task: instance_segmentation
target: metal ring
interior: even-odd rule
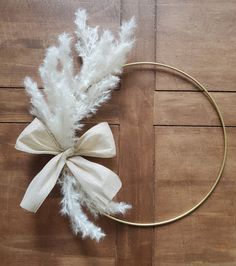
[[[188,215],[194,211],[206,201],[212,193],[218,184],[223,172],[223,170],[225,166],[227,154],[227,138],[226,129],[222,114],[217,104],[212,96],[211,96],[206,88],[194,78],[180,69],[165,64],[154,62],[132,62],[134,63],[129,63],[124,65],[123,67],[125,68],[130,66],[145,65],[151,65],[156,66],[160,68],[164,68],[170,70],[172,70],[182,75],[189,80],[199,88],[202,90],[209,100],[215,109],[220,120],[222,128],[224,141],[224,152],[222,160],[218,174],[215,180],[208,193],[195,205],[190,209],[179,215],[166,220],[158,221],[147,223],[133,222],[126,220],[117,218],[111,215],[105,213],[102,215],[104,215],[109,218],[120,223],[129,225],[134,226],[145,227],[149,227],[163,225],[171,223],[181,219]]]

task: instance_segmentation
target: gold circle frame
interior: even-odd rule
[[[217,104],[214,99],[209,93],[207,89],[199,82],[194,78],[180,69],[165,64],[154,62],[134,62],[132,63],[128,63],[123,66],[125,68],[131,66],[149,65],[154,66],[159,68],[163,68],[167,70],[171,70],[179,74],[189,81],[190,81],[196,86],[204,93],[215,109],[221,123],[223,133],[224,145],[224,151],[222,160],[218,174],[215,180],[208,193],[196,204],[192,208],[177,216],[165,220],[147,223],[136,222],[132,222],[122,219],[117,218],[113,216],[104,213],[105,216],[111,219],[120,223],[129,225],[134,226],[145,227],[149,227],[163,225],[171,223],[181,219],[185,217],[194,211],[199,207],[207,200],[214,190],[219,182],[223,172],[225,166],[227,154],[227,136],[226,129],[222,114]]]

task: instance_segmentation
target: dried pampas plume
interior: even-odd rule
[[[59,45],[48,48],[43,64],[39,69],[40,76],[42,80],[44,89],[42,91],[38,89],[37,83],[27,76],[24,82],[26,90],[31,98],[32,108],[31,113],[45,123],[64,150],[73,146],[77,138],[75,132],[82,128],[81,120],[95,113],[100,105],[107,101],[110,98],[112,90],[116,87],[119,80],[118,76],[122,71],[122,66],[125,62],[127,53],[130,51],[134,43],[133,34],[135,23],[133,18],[121,26],[119,34],[119,40],[115,39],[111,32],[107,30],[102,32],[99,37],[98,31],[98,27],[91,27],[87,25],[87,18],[86,11],[79,9],[75,15],[76,33],[78,40],[76,44],[76,50],[78,54],[82,59],[82,66],[79,73],[74,76],[74,71],[73,60],[71,54],[71,43],[72,39],[68,34],[64,33],[58,37]],[[110,202],[109,206],[104,210],[99,209],[89,196],[82,189],[69,170],[65,167],[59,181],[63,197],[61,204],[61,213],[70,217],[72,228],[75,234],[79,233],[84,237],[89,237],[98,241],[106,234],[97,226],[91,222],[83,211],[82,207],[87,208],[95,217],[104,212],[108,214],[125,213],[131,206],[125,203]]]

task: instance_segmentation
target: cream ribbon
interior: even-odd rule
[[[121,188],[121,182],[118,176],[109,169],[99,164],[87,160],[80,156],[90,156],[104,158],[113,158],[116,154],[116,149],[114,139],[108,123],[104,122],[93,127],[86,132],[79,138],[74,147],[68,149],[63,151],[48,129],[39,119],[35,118],[23,131],[18,138],[15,145],[16,149],[29,153],[36,154],[51,154],[55,155],[34,178],[29,185],[21,203],[20,206],[25,209],[32,212],[36,212],[55,185],[64,166],[66,165],[84,190],[100,208],[104,209]]]

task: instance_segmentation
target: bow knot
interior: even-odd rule
[[[66,159],[67,159],[73,156],[74,154],[75,156],[75,148],[73,147],[71,147],[69,148],[64,151],[63,150],[63,155],[65,158]]]
[[[26,152],[36,154],[51,154],[55,155],[34,178],[29,185],[20,206],[31,212],[36,212],[55,185],[65,165],[66,164],[70,171],[79,183],[84,191],[90,196],[94,203],[102,209],[105,209],[109,203],[117,193],[121,187],[121,182],[118,176],[109,169],[101,165],[85,159],[81,156],[90,156],[104,158],[111,158],[116,155],[116,151],[114,139],[108,123],[101,123],[91,128],[80,137],[74,146],[62,151],[58,143],[45,125],[39,120],[36,117],[23,131],[18,138],[16,144],[16,149]]]

